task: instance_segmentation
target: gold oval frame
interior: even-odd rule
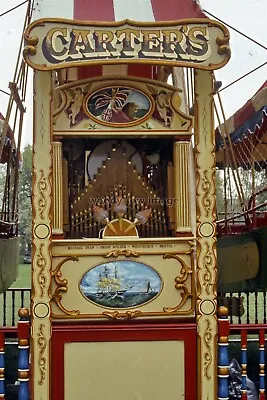
[[[100,87],[92,92],[87,94],[84,99],[83,102],[83,109],[87,116],[95,122],[101,125],[102,125],[115,128],[125,128],[134,126],[139,125],[149,119],[152,115],[155,109],[155,102],[152,96],[148,93],[141,90],[140,89],[130,85],[125,86],[119,85],[114,85],[116,84],[112,85]],[[137,120],[125,123],[121,123],[107,122],[101,120],[97,118],[88,110],[87,105],[88,99],[95,94],[105,89],[119,88],[119,87],[127,89],[135,90],[135,91],[140,93],[148,99],[150,104],[150,108],[149,110],[144,117],[140,118]]]
[[[160,296],[164,288],[164,281],[160,273],[148,264],[141,262],[131,258],[127,258],[127,260],[121,260],[115,259],[100,263],[101,264],[94,265],[84,274],[83,274],[78,283],[78,289],[81,294],[87,301],[95,306],[99,307],[103,309],[118,311],[128,310],[135,309],[139,307],[142,307],[150,303]],[[80,287],[81,286],[81,282],[85,275],[89,272],[101,265],[106,264],[113,262],[119,262],[121,261],[129,261],[138,263],[143,265],[155,272],[158,276],[161,282],[161,288],[157,294],[151,299],[143,303],[134,306],[124,307],[112,307],[106,306],[102,304],[99,304],[88,298],[82,291]]]

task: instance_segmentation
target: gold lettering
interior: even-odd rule
[[[142,53],[146,56],[151,56],[156,55],[154,56],[158,57],[160,52],[161,52],[160,43],[160,30],[142,30],[141,32],[143,35],[143,40]]]
[[[108,30],[96,30],[93,35],[95,42],[95,51],[99,53],[105,53],[105,54],[109,53],[114,56],[119,54],[115,47],[113,46],[112,42],[115,42],[114,45],[116,44],[115,36],[113,31]]]
[[[163,52],[165,57],[168,58],[176,58],[178,55],[178,59],[182,57],[180,56],[187,53],[185,51],[183,48],[186,41],[186,37],[185,36],[181,31],[177,29],[172,29],[174,30],[162,30],[163,38]]]
[[[125,29],[117,30],[116,33],[118,40],[118,41],[123,43],[122,51],[121,52],[128,55],[128,56],[135,55],[136,53],[135,49],[136,45],[135,41],[137,38],[140,43],[141,41],[140,35],[141,36],[140,30],[127,28]]]
[[[46,59],[54,64],[60,62],[66,58],[66,54],[68,53],[68,49],[67,45],[69,40],[68,30],[65,28],[55,27],[50,30],[47,34],[43,41],[43,51]]]
[[[84,55],[85,57],[87,56],[94,51],[89,41],[89,39],[90,31],[88,30],[77,29],[73,29],[71,33],[70,32],[71,40],[69,51],[69,56],[74,59],[76,58],[79,59]]]

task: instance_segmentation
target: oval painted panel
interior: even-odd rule
[[[126,308],[138,306],[148,302],[158,295],[162,288],[162,281],[157,272],[150,267],[142,263],[129,260],[123,261],[113,261],[101,264],[93,268],[86,273],[81,280],[80,285],[80,290],[87,299],[99,305],[111,308]]]
[[[109,126],[133,126],[141,123],[151,115],[153,111],[153,100],[141,91],[130,87],[112,86],[110,87],[103,88],[89,95],[85,100],[85,110],[92,119],[101,124]]]

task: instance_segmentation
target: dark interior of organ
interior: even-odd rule
[[[137,229],[139,237],[165,237],[174,235],[174,207],[169,189],[171,177],[173,170],[173,139],[134,139],[130,140],[118,139],[63,139],[63,188],[64,210],[64,237],[69,238],[99,238],[103,230],[105,216],[110,222],[119,216],[133,222],[138,220]]]

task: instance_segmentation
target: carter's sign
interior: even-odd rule
[[[36,21],[29,26],[25,33],[25,40],[24,57],[27,63],[37,70],[49,70],[70,67],[83,64],[138,63],[138,62],[168,64],[175,66],[187,66],[209,70],[217,69],[226,64],[230,57],[229,42],[229,33],[224,26],[214,21],[202,20],[184,20],[180,23],[158,23],[144,24],[126,20],[120,23],[107,24],[101,23],[93,25],[89,25],[83,22],[55,19],[41,20]]]

